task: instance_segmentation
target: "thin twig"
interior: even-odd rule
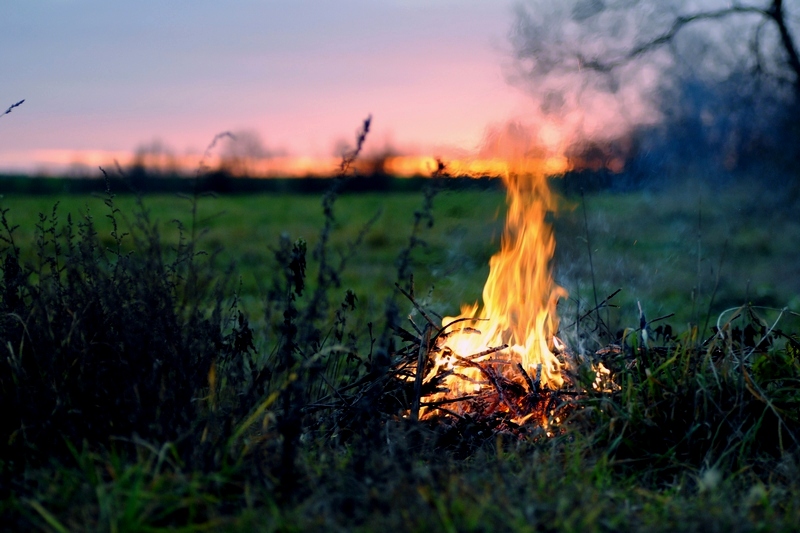
[[[595,311],[597,311],[604,306],[623,289],[619,288],[600,302],[598,306],[588,311],[584,314],[576,319],[573,323],[565,328],[570,328],[575,325]]]
[[[795,444],[795,446],[800,446],[800,443],[797,438],[787,425],[782,416],[780,415],[779,410],[770,399],[758,385],[749,375],[742,364],[742,371],[747,383],[746,385],[748,389],[756,398],[764,403],[771,410],[778,420],[780,424],[787,432]]]
[[[419,412],[420,406],[423,375],[428,354],[428,349],[432,325],[425,326],[424,332],[420,341],[414,387],[414,395],[411,410],[411,419],[415,421],[419,420]]]
[[[449,409],[439,406],[435,406],[434,408],[438,410],[442,411],[463,421],[466,418]]]
[[[465,359],[472,361],[475,359],[501,351],[508,348],[509,344],[504,344],[496,347],[492,347],[477,353],[462,357]]]
[[[437,342],[446,339],[455,334],[461,333],[482,334],[479,329],[469,326],[457,330],[445,331],[456,323],[468,321],[487,321],[490,319],[482,318],[471,318],[460,318],[452,321],[442,326],[442,327],[432,339]]]
[[[650,324],[669,318],[673,317],[675,313],[669,313],[669,314],[661,316],[652,320],[648,321],[648,324]]]
[[[529,393],[533,393],[537,392],[534,383],[532,379],[525,369],[521,363],[517,363],[517,368],[522,375],[529,389]]]
[[[437,323],[432,320],[423,309],[416,301],[411,294],[406,291],[396,282],[395,285],[400,292],[409,299],[414,306],[429,323],[432,327],[438,327]]]
[[[469,395],[456,398],[445,399],[432,402],[423,402],[419,405],[426,407],[438,407],[438,406],[470,400],[477,398],[477,395]]]
[[[25,102],[25,100],[23,99],[13,104],[6,109],[4,113],[0,114],[0,118],[1,117],[10,113],[11,113],[11,111]]]
[[[520,414],[516,406],[506,398],[502,388],[495,375],[481,365],[466,358],[456,355],[455,356],[456,358],[471,367],[477,368],[490,382],[494,387],[498,393],[499,399],[508,406],[515,416],[519,416]]]
[[[599,310],[599,306],[596,285],[592,254],[590,237],[584,192],[581,188],[581,196],[584,219],[589,263],[591,275],[593,292],[594,297],[595,309]],[[599,315],[599,311],[598,312],[598,324],[602,323],[602,320]]]
[[[365,141],[370,129],[372,118],[371,113],[363,122],[362,127],[357,134],[356,145],[354,149],[343,154],[339,170],[341,175],[345,175],[347,174],[362,150]]]

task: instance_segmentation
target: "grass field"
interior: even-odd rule
[[[345,255],[365,224],[378,214],[330,297],[335,303],[351,288],[359,301],[346,328],[336,303],[320,318],[308,290],[299,298],[296,255],[276,260],[281,233],[308,240],[309,284],[316,278],[313,254],[324,220],[319,195],[235,196],[200,199],[194,224],[191,201],[171,196],[148,196],[144,202],[167,245],[179,243],[178,218],[187,233],[199,234],[199,247],[213,254],[216,273],[233,263],[242,309],[250,316],[255,350],[250,349],[248,331],[213,313],[215,295],[193,284],[190,269],[178,283],[169,267],[151,266],[163,256],[137,248],[143,262],[78,254],[81,269],[47,277],[26,286],[6,254],[0,316],[7,355],[1,362],[0,391],[19,420],[3,423],[0,462],[0,529],[128,531],[350,531],[793,531],[800,520],[800,394],[800,282],[798,199],[739,185],[717,190],[691,185],[660,192],[602,193],[566,199],[553,219],[557,241],[555,276],[571,293],[561,306],[563,337],[573,350],[589,355],[613,339],[595,334],[593,313],[573,328],[572,323],[613,291],[623,289],[600,314],[611,330],[639,327],[638,301],[649,319],[669,313],[678,339],[641,350],[635,334],[608,360],[618,387],[612,391],[592,391],[593,373],[585,362],[573,376],[583,384],[568,416],[554,438],[543,438],[542,426],[524,432],[494,431],[491,419],[414,422],[396,404],[403,390],[390,366],[420,348],[380,352],[391,344],[366,335],[364,323],[382,320],[397,277],[396,258],[409,241],[414,214],[422,205],[422,194],[343,194],[336,202],[331,250]],[[478,299],[502,230],[505,200],[502,191],[450,191],[435,197],[432,226],[419,232],[426,245],[414,249],[412,259],[417,299],[432,311],[449,314]],[[2,199],[23,259],[36,271],[36,223],[48,229],[56,201],[59,222],[89,214],[96,221],[102,245],[114,249],[108,208],[98,196],[8,196]],[[715,323],[720,312],[749,302],[770,328],[747,336],[732,329],[707,344],[689,325]],[[128,218],[136,216],[135,198],[120,195],[113,204]],[[281,311],[276,322],[262,321],[266,297]],[[744,310],[738,324],[763,325]],[[277,300],[269,285],[284,278]],[[412,306],[400,297],[402,320]],[[198,299],[181,302],[192,286]]]
[[[678,331],[693,323],[703,326],[708,318],[712,324],[721,311],[747,303],[774,308],[800,309],[800,225],[795,204],[782,195],[740,184],[716,190],[695,183],[665,191],[610,192],[562,199],[560,212],[553,219],[558,246],[554,263],[556,280],[570,292],[570,299],[561,305],[565,323],[573,323],[575,314],[595,307],[594,288],[599,301],[621,288],[607,313],[612,330],[638,324],[638,300],[649,319],[675,312],[670,321]],[[319,195],[210,196],[199,200],[195,227],[200,237],[200,248],[210,252],[219,251],[218,264],[221,269],[232,262],[241,281],[240,296],[251,317],[260,317],[262,300],[271,271],[273,250],[281,234],[307,239],[311,250],[317,242],[323,218]],[[461,304],[479,300],[491,255],[498,250],[506,203],[501,191],[443,191],[434,199],[434,225],[420,234],[427,244],[413,253],[416,294],[439,314],[456,314]],[[421,193],[366,193],[340,196],[335,205],[336,226],[332,236],[333,248],[343,254],[368,222],[377,216],[344,272],[341,289],[354,289],[365,317],[380,312],[386,298],[395,290],[397,253],[408,243],[414,212],[422,206]],[[88,213],[95,217],[101,236],[110,245],[108,210],[99,196],[8,196],[0,200],[13,224],[19,224],[19,242],[35,242],[34,228],[39,212],[49,215],[57,201],[60,220]],[[191,202],[175,196],[147,196],[144,203],[163,231],[166,242],[178,242],[176,219],[191,229]],[[135,212],[133,196],[117,196],[116,205],[128,216]],[[593,283],[587,244],[587,232],[592,251]]]
[[[747,303],[778,309],[788,307],[797,311],[800,306],[800,256],[796,244],[800,239],[800,219],[796,216],[799,200],[781,192],[762,188],[757,181],[720,187],[712,187],[690,182],[666,190],[626,194],[606,193],[586,197],[585,201],[598,296],[600,300],[617,289],[623,290],[614,300],[621,305],[620,314],[626,326],[637,312],[636,302],[640,301],[649,319],[675,312],[670,321],[680,329],[685,329],[690,322],[703,326],[708,316],[712,325],[721,311]],[[571,199],[556,222],[558,279],[576,296],[588,303],[593,303],[583,209],[580,199]]]

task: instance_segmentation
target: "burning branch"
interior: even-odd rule
[[[493,370],[471,360],[467,358],[456,355],[456,358],[467,366],[478,369],[489,381],[495,389],[501,402],[506,404],[516,417],[519,417],[519,412],[514,404],[507,399],[504,393],[504,389],[499,383],[498,378]]]
[[[464,357],[456,356],[457,358],[467,360],[471,362],[477,359],[500,351],[508,348],[508,344],[504,344],[499,346],[495,347]]]
[[[516,366],[528,386],[530,393],[535,393],[538,388],[538,379],[536,383],[532,380],[530,376],[521,364],[517,362]],[[537,376],[539,375],[539,371],[537,369]]]

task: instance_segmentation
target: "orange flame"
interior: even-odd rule
[[[529,374],[550,388],[559,388],[563,382],[560,371],[561,365],[551,348],[558,325],[556,306],[559,299],[567,296],[567,291],[554,283],[550,264],[555,250],[555,238],[545,216],[556,208],[547,180],[548,176],[560,174],[570,169],[568,159],[560,154],[558,148],[541,142],[544,133],[550,142],[555,134],[550,130],[540,131],[538,140],[527,130],[514,124],[493,135],[483,152],[492,154],[505,162],[506,170],[501,174],[507,187],[508,210],[500,250],[490,259],[490,272],[482,293],[483,305],[463,305],[460,317],[444,317],[443,326],[463,318],[469,327],[459,329],[460,323],[452,327],[456,332],[446,340],[435,369],[452,366],[452,354],[468,357],[494,347],[508,345],[502,351],[471,359],[476,362],[489,359],[520,363]],[[464,389],[465,381],[451,376],[447,385],[452,395],[473,392]],[[476,370],[467,380],[480,381]]]

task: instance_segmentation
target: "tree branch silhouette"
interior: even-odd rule
[[[685,28],[698,22],[719,20],[738,15],[758,15],[764,19],[762,24],[769,22],[774,23],[780,35],[780,40],[783,51],[786,55],[786,65],[794,76],[792,83],[796,98],[800,99],[800,57],[795,40],[787,24],[783,0],[772,0],[767,8],[752,6],[736,5],[716,10],[700,12],[688,15],[681,15],[675,18],[671,25],[666,31],[651,39],[635,46],[621,57],[609,60],[604,60],[598,57],[590,58],[585,56],[579,52],[575,55],[581,68],[591,69],[603,73],[607,73],[634,60],[642,55],[668,44]],[[756,31],[756,42],[752,48],[755,54],[757,64],[760,69],[760,46],[758,42],[760,31]]]

